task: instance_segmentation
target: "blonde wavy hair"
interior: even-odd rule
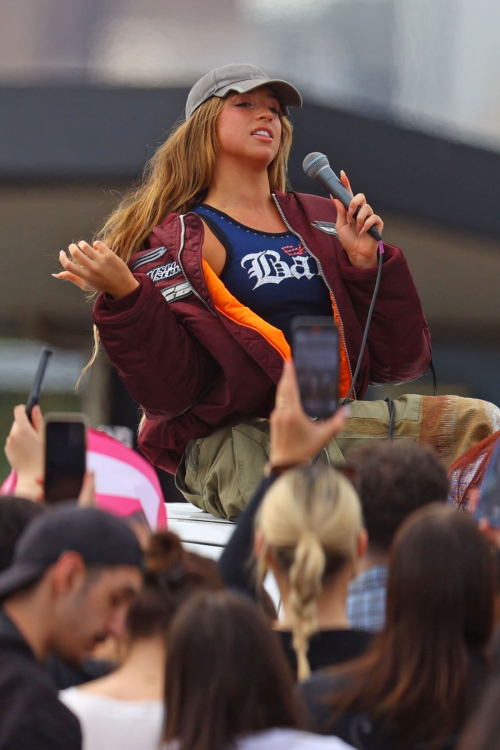
[[[224,108],[228,98],[212,97],[200,106],[189,119],[178,123],[165,142],[157,150],[146,166],[141,181],[130,189],[93,239],[103,242],[128,264],[132,254],[140,249],[154,228],[169,214],[173,212],[184,214],[203,201],[211,184],[218,150],[217,119]],[[284,115],[280,113],[282,129],[278,153],[268,167],[270,191],[285,191],[288,187],[287,165],[292,142],[292,125]],[[99,348],[99,333],[94,325],[94,348],[92,357],[81,376],[91,367],[97,356]]]
[[[290,603],[292,623],[293,645],[297,657],[299,681],[306,679],[311,672],[307,656],[310,637],[318,630],[317,615],[317,605],[325,578],[336,575],[349,561],[355,565],[358,558],[358,538],[363,525],[360,501],[352,485],[339,473],[327,466],[317,465],[288,472],[278,479],[267,492],[256,520],[256,527],[261,533],[263,544],[258,556],[258,580],[262,582],[266,572],[265,556],[268,551],[272,553],[287,575],[290,588]]]

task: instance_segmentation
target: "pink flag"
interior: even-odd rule
[[[120,517],[138,516],[145,517],[151,529],[155,530],[160,527],[165,527],[167,522],[164,499],[160,484],[154,468],[139,454],[105,433],[89,428],[87,438],[87,469],[95,473],[96,506]],[[17,478],[14,472],[10,473],[0,489],[0,495],[12,494],[15,489]]]

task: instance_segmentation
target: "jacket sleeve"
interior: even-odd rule
[[[367,342],[370,360],[370,382],[382,384],[407,381],[421,376],[428,370],[431,359],[431,349],[430,334],[417,291],[404,255],[399,249],[386,244],[383,263],[380,287],[374,309]],[[377,276],[377,268],[361,269],[352,266],[345,251],[341,249],[339,256],[340,271],[361,326],[364,330]]]
[[[255,518],[267,491],[276,479],[275,474],[268,477],[263,477],[259,485],[255,491],[248,505],[238,518],[237,525],[222,554],[217,563],[218,570],[226,586],[237,590],[256,600],[257,598],[255,571],[249,565],[253,549]]]
[[[213,368],[213,361],[208,353],[176,319],[166,301],[148,276],[136,274],[140,286],[121,300],[116,300],[104,294],[99,294],[94,307],[94,320],[107,353],[129,393],[140,405],[151,419],[161,418],[172,419],[196,402],[204,390]]]

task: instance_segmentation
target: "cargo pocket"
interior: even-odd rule
[[[235,520],[248,503],[261,478],[269,451],[269,420],[250,417],[247,421],[218,429],[208,437],[190,441],[176,473],[176,485],[186,499],[194,505],[217,517]]]
[[[269,457],[270,442],[269,429],[269,420],[263,419],[256,419],[247,423],[239,424],[232,428],[235,475],[238,489],[238,499],[235,505],[225,507],[229,518],[235,518],[246,507],[262,478],[264,469]]]

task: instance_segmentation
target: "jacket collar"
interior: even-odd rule
[[[22,651],[35,662],[37,662],[36,657],[31,647],[12,620],[7,615],[3,608],[0,608],[0,643],[7,644]]]

